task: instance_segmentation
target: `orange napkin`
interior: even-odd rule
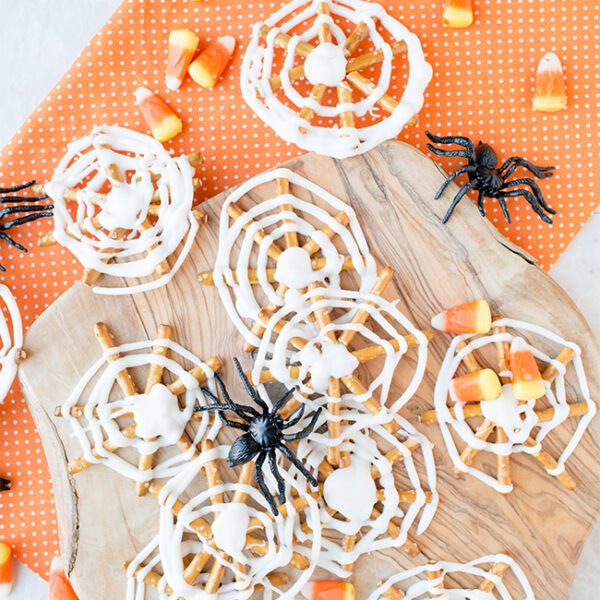
[[[439,135],[460,134],[492,143],[501,159],[520,154],[537,164],[558,166],[557,175],[541,184],[548,202],[559,212],[551,229],[540,221],[521,198],[511,203],[512,225],[507,227],[495,202],[487,200],[488,216],[505,235],[536,257],[544,268],[550,267],[597,206],[600,171],[595,162],[598,134],[595,96],[600,72],[594,59],[594,41],[600,34],[598,7],[586,0],[476,1],[474,25],[462,31],[443,27],[441,2],[383,2],[386,8],[420,37],[435,72],[418,125],[399,137],[424,150],[426,128]],[[241,99],[238,81],[240,64],[254,21],[263,20],[284,4],[283,0],[255,2],[160,0],[126,0],[72,67],[0,155],[0,182],[6,186],[34,178],[40,181],[48,180],[67,143],[89,132],[93,125],[115,124],[146,131],[134,101],[134,90],[142,85],[160,93],[184,120],[184,133],[168,146],[178,153],[201,150],[206,158],[203,195],[206,199],[265,169],[299,154],[259,121]],[[0,538],[14,544],[16,557],[46,577],[50,560],[57,550],[57,532],[50,481],[41,445],[20,393],[15,388],[0,411],[2,455],[0,472],[14,479],[13,491],[0,495]],[[36,249],[37,237],[50,228],[50,223],[35,222],[15,236],[32,250],[26,256],[2,243],[2,261],[10,270],[3,278],[16,295],[27,326],[80,276],[81,268],[69,253],[59,248]],[[186,27],[201,36],[201,48],[220,35],[233,35],[239,42],[233,61],[215,90],[205,91],[188,79],[177,93],[166,91],[164,75],[169,30]],[[552,114],[536,113],[531,109],[536,65],[545,52],[556,51],[564,64],[569,102],[567,110]],[[444,169],[456,168],[458,162],[443,160]]]

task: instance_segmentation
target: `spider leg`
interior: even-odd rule
[[[465,147],[470,154],[470,157],[474,159],[474,149],[473,142],[469,138],[462,136],[447,136],[443,137],[437,136],[428,131],[424,132],[430,140],[435,143],[444,144],[452,144],[459,145]]]
[[[320,408],[314,412],[311,419],[308,424],[304,429],[299,432],[292,434],[286,434],[282,435],[282,439],[289,441],[293,441],[305,438],[312,433],[318,418],[322,412],[322,408]]]
[[[510,224],[511,220],[507,205],[503,195],[503,192],[500,192],[498,196],[498,200],[503,212],[506,221]]]
[[[0,229],[4,230],[30,222],[42,218],[51,217],[53,216],[52,212],[39,212],[37,213],[24,216],[2,224],[0,225]],[[45,209],[49,207],[39,207],[41,209]]]
[[[255,388],[251,384],[242,368],[240,363],[237,358],[234,358],[233,361],[238,374],[241,379],[248,394],[254,401],[263,410],[263,414],[269,413],[269,409],[267,405],[262,399]],[[255,416],[259,416],[257,412]]]
[[[3,240],[20,250],[27,253],[28,252],[27,248],[14,240],[7,234],[3,232],[0,231],[0,240]]]
[[[285,423],[283,429],[287,429],[292,427],[298,423],[302,418],[304,414],[305,408],[305,404],[301,404],[299,408],[294,411],[290,417]]]
[[[517,185],[528,185],[532,190],[536,198],[539,203],[545,210],[551,214],[556,214],[556,211],[548,205],[543,197],[542,191],[534,180],[530,178],[521,178],[505,183],[505,187],[513,187]]]
[[[520,189],[515,190],[505,191],[500,193],[505,197],[512,197],[523,196],[532,207],[535,213],[545,222],[552,225],[552,219],[545,214],[534,195],[528,190]]]
[[[544,167],[540,167],[533,164],[529,161],[520,157],[511,157],[505,161],[501,167],[497,170],[499,175],[506,179],[520,166],[522,166],[539,178],[546,178],[550,177],[554,174],[553,172],[556,167],[552,166]],[[504,173],[507,168],[509,170]]]
[[[456,171],[449,175],[437,192],[434,197],[435,201],[439,199],[450,183],[451,183],[459,176],[464,173],[471,171],[475,171],[476,167],[473,165],[467,165],[460,168]]]
[[[17,186],[5,188],[0,188],[0,194],[18,192],[24,189],[26,189],[33,186],[36,182],[35,180],[31,180],[31,181],[21,184]]]
[[[272,512],[276,516],[278,516],[279,512],[271,494],[265,483],[262,468],[267,456],[266,451],[261,451],[256,459],[254,471],[254,476],[260,491],[269,504]]]
[[[454,198],[452,203],[449,208],[442,220],[443,225],[448,221],[456,207],[465,195],[478,184],[475,180],[462,186]]]
[[[5,203],[30,202],[37,202],[48,199],[50,197],[47,195],[43,195],[38,197],[31,197],[9,196],[5,196],[0,198],[1,203]]]
[[[479,211],[483,218],[485,215],[484,198],[485,198],[483,190],[479,190],[478,198],[477,200],[477,204]]]
[[[243,405],[235,403],[231,398],[222,379],[218,373],[215,373],[215,378],[217,382],[222,394],[226,404],[232,411],[241,416],[240,412],[250,413],[249,414],[254,417],[259,416],[258,412],[252,407],[247,405]],[[209,396],[213,394],[209,394]]]
[[[434,146],[430,144],[427,144],[427,148],[436,155],[444,157],[462,157],[467,159],[472,160],[471,156],[467,151],[463,150],[447,150],[439,149]]]
[[[21,213],[34,213],[44,211],[50,208],[46,206],[32,205],[33,206],[25,205],[16,205],[14,206],[10,206],[0,210],[0,219],[10,214]],[[2,201],[5,199],[0,199]]]
[[[275,450],[271,449],[269,452],[269,460],[270,470],[277,482],[279,495],[279,500],[280,504],[285,504],[286,500],[285,487],[285,483],[278,469],[276,461],[276,457]]]
[[[276,402],[274,406],[272,411],[275,415],[279,410],[285,406],[285,405],[291,398],[295,392],[295,388],[290,388],[283,397]]]
[[[316,488],[318,484],[317,481],[314,477],[306,468],[302,463],[284,443],[280,443],[276,446],[304,476],[311,485]]]
[[[233,428],[241,430],[245,432],[249,432],[249,426],[246,424],[231,420],[224,415],[223,411],[229,410],[227,406],[221,405],[210,405],[208,406],[198,407],[194,407],[193,412],[206,412],[215,411],[219,412],[219,419],[227,425]],[[239,416],[243,418],[240,414]]]

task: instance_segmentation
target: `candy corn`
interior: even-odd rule
[[[170,31],[169,39],[169,50],[167,67],[166,72],[166,86],[172,90],[177,90],[182,83],[187,73],[188,68],[192,61],[199,42],[199,37],[191,31],[184,29]]]
[[[63,569],[62,562],[59,557],[55,557],[52,561],[50,570],[49,585],[49,600],[79,600],[73,589]]]
[[[177,136],[182,130],[183,126],[182,122],[161,97],[145,88],[139,88],[135,93],[137,105],[139,106],[143,116],[154,137],[161,142],[165,142]]]
[[[474,21],[472,6],[472,0],[446,0],[443,15],[443,24],[452,28],[465,28],[470,26]]]
[[[543,379],[541,375],[536,361],[533,355],[522,338],[515,338],[512,343],[510,349],[510,368],[512,375],[512,386],[514,396],[519,400],[535,400],[545,395],[546,387]]]
[[[303,595],[309,600],[355,600],[355,590],[353,584],[348,582],[332,581],[312,581],[303,590]]]
[[[456,398],[462,402],[478,402],[497,399],[501,393],[501,383],[496,373],[491,369],[486,368],[460,377],[454,378],[450,384]]]
[[[442,331],[459,334],[470,333],[488,333],[491,327],[491,312],[489,304],[484,300],[479,300],[449,308],[434,317],[431,321],[432,326]]]
[[[552,53],[547,53],[540,61],[536,75],[536,80],[535,93],[533,103],[534,110],[545,112],[555,112],[561,110],[566,107],[567,103],[562,66],[560,60],[556,54]]]
[[[201,86],[205,88],[210,89],[214,87],[228,64],[234,51],[236,43],[232,36],[220,37],[205,49],[200,54],[191,64],[188,71],[193,80]]]
[[[11,591],[13,582],[12,561],[12,553],[11,548],[6,542],[0,542],[0,598],[5,598],[9,596]]]

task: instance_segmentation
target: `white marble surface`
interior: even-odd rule
[[[4,92],[0,97],[0,148],[6,143],[29,114],[44,97],[74,60],[89,39],[119,5],[119,0],[0,0],[0,81],[4,81]],[[600,338],[600,211],[597,211],[550,273],[567,291],[585,314]],[[600,525],[587,544],[573,591],[572,600],[587,600],[599,597],[600,571]],[[25,568],[19,568],[15,589],[10,598],[16,600],[35,600],[46,597],[45,587],[39,579]]]

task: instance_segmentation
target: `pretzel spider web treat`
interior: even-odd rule
[[[1,343],[0,354],[0,404],[2,404],[15,378],[19,364],[26,356],[22,348],[23,342],[23,332],[21,316],[16,300],[7,286],[0,284],[0,298],[5,307],[8,314],[9,320],[7,320],[5,313],[0,310],[0,339]]]
[[[575,449],[597,409],[591,398],[581,358],[581,350],[577,345],[542,327],[529,323],[501,317],[492,323],[492,332],[487,335],[460,335],[453,339],[440,369],[434,394],[435,410],[426,411],[421,417],[423,423],[439,423],[448,452],[458,474],[469,473],[501,493],[509,493],[513,488],[510,473],[510,456],[522,452],[533,455],[551,476],[555,477],[569,490],[574,489],[576,482],[564,466]],[[496,399],[463,403],[457,397],[452,384],[462,361],[471,373],[482,369],[483,353],[489,345],[495,346],[498,374],[503,383],[500,396]],[[570,438],[557,460],[544,449],[542,443],[548,435],[570,419],[580,418]],[[520,381],[519,373],[510,371],[520,364],[515,359],[515,354],[524,353],[542,385],[541,397],[518,400],[516,396],[525,383],[525,391],[537,388],[534,374],[526,382]],[[473,466],[474,458],[481,452],[494,454],[496,462],[496,477]],[[554,358],[521,338],[521,332],[561,349]],[[569,364],[573,365],[578,387],[568,388],[565,375]],[[580,398],[577,402],[567,397],[567,389],[575,391]],[[456,444],[456,439],[462,440],[462,449]]]
[[[377,4],[360,0],[295,0],[276,12],[263,23],[257,23],[242,64],[241,85],[244,98],[257,115],[286,141],[319,154],[342,158],[362,153],[389,139],[396,137],[405,125],[414,123],[424,100],[423,95],[432,75],[431,67],[425,60],[419,39]],[[402,57],[408,64],[408,72],[403,94],[399,100],[389,95]],[[386,115],[379,119],[373,117],[373,111],[382,110]]]
[[[131,294],[156,288],[167,283],[181,266],[190,250],[198,228],[198,219],[204,218],[202,212],[193,210],[194,190],[201,184],[194,176],[195,168],[203,161],[200,153],[172,158],[159,142],[148,136],[121,127],[95,127],[91,134],[70,144],[51,181],[41,186],[34,186],[38,192],[47,194],[54,202],[54,231],[39,240],[39,246],[49,246],[58,243],[71,251],[85,268],[83,279],[96,293],[111,295]],[[93,285],[101,275],[129,279],[155,276],[153,280],[126,287],[105,287]],[[172,269],[166,259],[176,256]]]
[[[319,487],[323,498],[320,518],[322,525],[322,548],[318,565],[339,577],[349,577],[357,560],[362,556],[377,550],[399,548],[410,556],[415,556],[421,551],[409,532],[416,526],[416,535],[421,535],[428,527],[437,509],[438,501],[433,445],[404,419],[396,416],[397,430],[393,435],[381,425],[372,425],[362,431],[356,431],[349,427],[342,430],[341,461],[336,467],[327,460],[327,449],[333,442],[325,434],[314,433],[306,440],[299,442],[298,455],[319,478]]]
[[[137,495],[144,495],[153,479],[172,477],[198,454],[197,445],[204,439],[214,439],[220,427],[220,422],[214,421],[206,414],[192,412],[195,406],[209,404],[201,390],[202,385],[215,392],[214,373],[223,365],[218,357],[209,358],[205,363],[172,340],[172,328],[161,324],[155,340],[116,345],[108,328],[104,323],[96,323],[95,334],[104,352],[103,356],[87,371],[66,401],[57,409],[55,414],[68,419],[84,454],[69,461],[69,473],[76,474],[99,462],[136,482]],[[133,370],[146,370],[146,380],[143,388],[137,388]],[[181,454],[162,457],[161,452],[176,446]],[[192,422],[195,426],[195,433],[192,439],[185,430]],[[194,367],[188,371],[180,364],[184,361],[191,363]],[[137,461],[131,461],[131,449],[139,454]],[[119,396],[115,397],[114,388],[118,388]]]
[[[380,583],[375,591],[369,596],[367,600],[426,600],[434,598],[446,598],[470,600],[534,600],[535,596],[524,572],[511,556],[504,554],[496,554],[482,557],[465,564],[461,563],[442,561],[418,567],[399,573]],[[510,574],[510,583],[504,581]]]
[[[136,598],[141,585],[150,584],[159,590],[161,599],[169,596],[202,599],[243,600],[262,590],[264,599],[294,600],[309,580],[315,568],[321,542],[318,505],[315,497],[305,492],[290,475],[284,472],[289,501],[279,507],[280,515],[276,518],[270,513],[268,504],[262,495],[252,484],[253,463],[247,463],[239,469],[236,481],[227,481],[232,471],[225,465],[230,446],[213,446],[211,441],[205,441],[202,454],[162,487],[154,483],[149,490],[160,500],[160,534],[127,566],[128,584],[128,598]],[[201,491],[193,489],[202,473],[209,484]],[[309,520],[314,527],[308,536],[302,529]],[[275,490],[275,481],[269,482]]]

